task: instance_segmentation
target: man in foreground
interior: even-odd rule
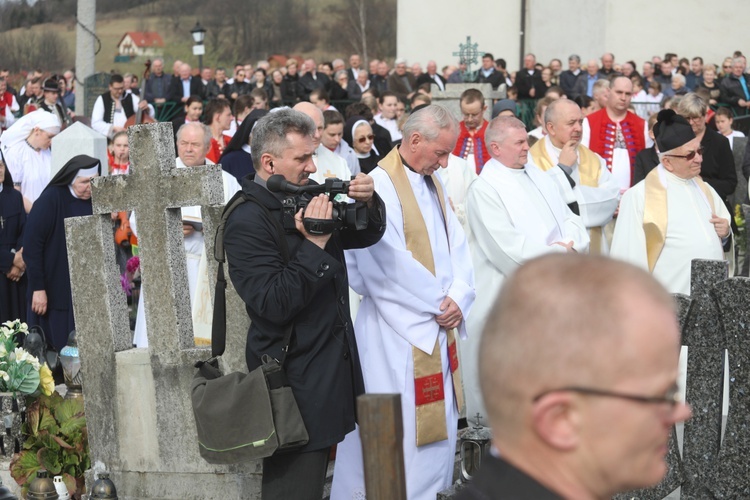
[[[244,179],[243,191],[258,200],[239,205],[227,220],[224,240],[231,279],[252,321],[248,334],[246,358],[249,371],[259,367],[264,354],[282,360],[283,339],[287,328],[292,327],[292,337],[283,367],[293,392],[309,436],[309,443],[295,451],[266,458],[263,462],[262,499],[284,499],[321,500],[330,448],[355,428],[355,399],[364,389],[356,342],[349,313],[347,277],[343,250],[374,245],[383,235],[385,220],[384,206],[374,191],[372,178],[360,173],[351,183],[348,196],[368,205],[367,227],[359,231],[347,228],[324,234],[311,234],[304,228],[303,219],[332,219],[332,206],[326,194],[315,196],[291,218],[285,217],[282,208],[283,194],[270,191],[266,181],[273,175],[279,175],[292,184],[307,185],[316,168],[313,162],[315,125],[309,117],[298,111],[283,108],[260,119],[253,130],[251,147],[255,172]],[[279,235],[284,220],[294,225]],[[281,256],[288,250],[288,261]]]
[[[460,500],[506,498],[518,500],[577,499],[605,499],[617,493],[655,485],[667,472],[665,457],[673,424],[689,419],[691,411],[676,392],[680,335],[672,297],[647,273],[628,264],[598,257],[566,254],[544,256],[525,265],[504,286],[483,335],[479,361],[482,388],[493,433],[493,449],[473,479],[458,496]],[[596,307],[581,315],[580,305],[596,303]]]
[[[357,317],[356,331],[367,393],[400,393],[402,400],[406,486],[408,498],[430,500],[452,483],[458,416],[463,401],[455,340],[457,334],[466,337],[465,321],[475,297],[473,272],[467,243],[461,227],[451,208],[442,184],[435,172],[440,166],[445,167],[458,134],[458,124],[450,112],[440,106],[430,105],[411,114],[404,125],[404,141],[385,157],[371,173],[376,189],[388,208],[388,225],[381,241],[370,248],[349,252],[347,262],[351,285],[363,298]],[[358,429],[339,444],[331,500],[364,498],[365,490],[361,442]]]

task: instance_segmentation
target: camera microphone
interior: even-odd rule
[[[274,192],[293,193],[291,194],[303,192],[302,187],[289,182],[285,179],[283,175],[277,175],[273,175],[268,178],[266,183],[269,191]]]

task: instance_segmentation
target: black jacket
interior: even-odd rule
[[[562,497],[551,491],[531,477],[502,459],[489,455],[485,455],[479,469],[471,480],[456,496],[457,500],[562,500]]]
[[[492,85],[493,90],[497,89],[499,85],[505,82],[505,79],[502,73],[495,69],[490,74],[489,76],[485,77],[483,73],[481,68],[480,68],[474,81],[476,83],[488,83]]]
[[[280,254],[278,230],[260,206],[250,201],[236,208],[227,221],[225,233],[225,245],[230,277],[235,288],[245,303],[247,312],[252,322],[248,333],[246,359],[249,370],[257,368],[264,353],[280,359],[285,325],[293,322],[293,334],[284,368],[309,434],[309,443],[297,451],[313,451],[328,447],[343,440],[345,434],[353,430],[355,421],[355,398],[365,391],[349,307],[348,283],[343,249],[367,247],[380,241],[385,228],[385,207],[377,195],[376,202],[380,210],[370,210],[369,226],[363,231],[343,230],[334,233],[324,250],[310,242],[295,230],[287,231],[286,238],[290,259],[286,265]],[[277,196],[255,182],[252,174],[243,179],[243,190],[252,195],[270,211],[270,215],[282,221],[281,202]]]
[[[701,141],[701,145],[704,149],[703,160],[701,166],[701,176],[704,181],[711,185],[725,203],[734,193],[737,183],[737,176],[734,162],[734,158],[727,138],[716,132],[711,129],[707,128]],[[729,213],[733,213],[732,209]]]
[[[301,93],[300,97],[309,100],[310,93],[315,89],[322,88],[329,92],[331,85],[331,81],[325,73],[316,72],[314,79],[312,73],[307,72],[300,77],[298,82]]]
[[[541,71],[536,70],[530,75],[526,69],[523,68],[517,72],[515,84],[518,90],[518,95],[519,99],[529,99],[527,98],[539,99],[543,97],[546,90],[541,79]],[[535,90],[535,95],[531,98],[530,92],[533,87]]]
[[[649,172],[660,163],[655,146],[644,149],[637,153],[635,160],[635,164],[631,186],[635,185],[639,182],[645,179]]]
[[[720,101],[725,104],[731,106],[736,115],[745,115],[747,112],[747,108],[740,107],[738,103],[740,99],[747,101],[743,88],[739,79],[732,74],[728,74],[721,81],[720,87],[721,91]],[[750,79],[748,79],[748,75],[743,75],[748,86],[750,86]]]
[[[206,90],[206,94],[205,98],[208,100],[215,98],[222,94],[225,99],[230,99],[230,88],[229,84],[225,83],[220,85],[215,79],[209,81],[205,88]]]
[[[585,77],[587,73],[584,71],[580,71],[577,76],[571,70],[566,70],[561,73],[559,80],[560,86],[563,90],[568,98],[572,100],[580,95],[580,85],[578,85],[578,81]],[[584,90],[588,90],[585,87]]]
[[[183,97],[183,91],[182,80],[178,77],[172,77],[170,81],[169,88],[167,94],[167,100],[170,101],[180,103]],[[194,95],[198,96],[202,99],[205,99],[204,88],[201,79],[195,75],[190,78],[190,95]]]

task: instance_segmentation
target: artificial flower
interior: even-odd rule
[[[51,395],[55,389],[55,385],[54,378],[50,369],[46,363],[42,365],[39,372],[40,376],[40,385],[42,393],[47,396]]]

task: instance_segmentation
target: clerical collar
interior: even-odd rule
[[[403,165],[412,172],[417,173],[411,166],[409,166],[403,157],[400,153],[400,151],[399,150],[399,155]]]

